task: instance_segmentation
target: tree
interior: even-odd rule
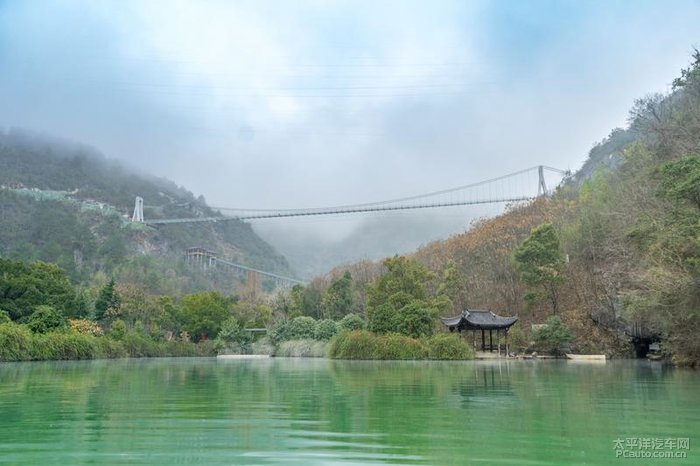
[[[346,315],[342,318],[338,324],[340,330],[344,331],[363,330],[365,327],[365,323],[363,319],[355,314],[351,313]]]
[[[44,333],[64,327],[66,325],[66,321],[64,317],[61,313],[51,306],[45,305],[39,305],[29,319],[28,326],[34,333]]]
[[[396,257],[384,259],[383,263],[388,271],[372,284],[368,289],[368,309],[389,302],[393,296],[395,301],[400,295],[409,300],[425,300],[427,295],[426,288],[426,283],[432,278],[432,274],[420,263],[415,260],[407,258],[403,256],[394,256]]]
[[[250,302],[251,301],[239,301],[233,305],[232,311],[242,326],[246,328],[259,328],[266,327],[272,317],[272,308],[266,304]]]
[[[435,318],[434,311],[423,304],[419,301],[415,301],[403,307],[399,312],[400,318],[399,331],[401,334],[416,338],[433,335],[433,326]]]
[[[432,333],[432,320],[437,312],[429,303],[426,285],[434,276],[421,263],[415,260],[400,256],[384,260],[387,272],[369,286],[367,310],[369,330],[380,333],[400,333],[413,336]]]
[[[28,265],[21,262],[0,258],[0,308],[6,311],[13,320],[26,321],[37,306],[44,305],[51,306],[62,315],[73,315],[74,310],[78,307],[76,293],[63,270],[55,265],[42,262],[34,262]]]
[[[102,320],[110,314],[116,314],[116,311],[119,307],[120,301],[115,289],[115,282],[112,278],[100,291],[94,305],[95,311],[95,319],[98,321]]]
[[[231,314],[232,300],[214,291],[208,291],[195,293],[183,296],[180,305],[180,317],[183,324],[182,329],[186,331],[192,336],[195,341],[205,340],[218,334],[222,324]]]
[[[245,330],[239,323],[235,317],[230,317],[223,322],[217,337],[219,340],[226,344],[231,344],[233,343],[239,345],[246,352],[253,340],[251,333]]]
[[[676,201],[687,201],[695,207],[700,209],[700,156],[688,156],[676,161],[664,165],[661,170],[661,180],[659,194],[663,197]]]
[[[448,298],[455,310],[460,311],[468,307],[468,300],[467,279],[464,273],[453,260],[450,260],[443,272],[442,278],[437,293],[438,297],[443,297]]]
[[[317,323],[316,331],[314,337],[317,340],[321,340],[326,341],[331,339],[338,331],[338,325],[335,321],[328,319],[324,319]]]
[[[322,300],[322,308],[324,317],[328,319],[339,319],[352,311],[353,303],[352,276],[348,270],[339,278],[334,279],[324,293]]]
[[[315,337],[317,328],[317,323],[314,318],[307,316],[301,316],[291,320],[290,333],[291,339],[312,339]]]
[[[561,270],[564,263],[563,254],[561,250],[558,236],[552,224],[545,223],[532,230],[530,234],[515,251],[513,257],[516,262],[523,281],[530,286],[542,287],[544,291],[549,297],[553,314],[557,313],[558,304],[557,285],[562,282]]]
[[[558,316],[550,316],[545,323],[545,325],[533,332],[533,338],[545,351],[557,354],[560,354],[564,345],[574,340],[573,337],[567,327],[566,327]]]

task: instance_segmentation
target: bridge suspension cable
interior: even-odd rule
[[[355,213],[408,210],[526,201],[548,193],[543,172],[551,172],[563,177],[569,173],[567,171],[540,165],[482,181],[437,191],[380,201],[322,207],[285,209],[263,209],[212,207],[214,209],[231,213],[225,216],[219,216],[167,219],[144,219],[143,223],[156,225],[201,222],[214,222],[234,219],[247,220],[293,217],[331,215]],[[537,184],[530,180],[525,184],[516,182],[504,183],[515,178],[533,174],[537,172]],[[470,190],[474,193],[472,197],[457,197],[455,194]],[[500,186],[494,187],[499,182]]]

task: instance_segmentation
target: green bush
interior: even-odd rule
[[[508,330],[508,334],[509,350],[511,351],[518,352],[524,349],[527,345],[527,341],[524,335],[521,327],[519,323],[517,323]]]
[[[46,333],[63,327],[66,325],[66,321],[61,313],[51,306],[45,305],[40,305],[35,308],[34,313],[29,317],[28,324],[29,329],[36,333]]]
[[[439,333],[426,340],[428,348],[428,358],[438,360],[465,360],[474,358],[474,351],[458,334],[450,333]]]
[[[179,341],[155,342],[147,336],[134,332],[127,333],[121,342],[106,336],[96,336],[68,331],[56,331],[43,334],[31,332],[26,325],[12,323],[0,324],[0,361],[47,360],[68,360],[135,357],[188,356],[216,356],[214,341],[208,340],[197,344]]]
[[[251,345],[253,338],[251,333],[242,328],[235,317],[231,317],[223,322],[217,338],[216,346],[222,349],[229,349],[238,348],[240,353],[247,353],[251,351]]]
[[[374,359],[387,360],[409,360],[426,359],[428,356],[428,348],[419,340],[403,335],[391,333],[391,334],[380,335],[376,336],[377,342]]]
[[[307,316],[300,316],[292,320],[291,325],[290,331],[291,335],[291,339],[312,339],[315,337],[317,324],[316,320],[314,318]]]
[[[34,340],[33,335],[29,329],[24,325],[12,323],[0,324],[0,360],[5,361],[13,361],[28,360],[32,359],[32,352],[34,344]]]
[[[569,342],[573,341],[573,337],[568,329],[558,316],[552,316],[546,321],[544,326],[538,329],[533,332],[533,338],[538,348],[542,351],[555,354],[561,354],[564,346]]]
[[[394,306],[389,303],[384,303],[376,307],[368,309],[368,314],[369,320],[368,329],[373,332],[380,333],[384,333],[395,332],[399,330],[401,323],[401,317]]]
[[[110,337],[117,341],[123,340],[126,335],[127,330],[125,322],[120,319],[116,319],[112,324],[110,330]]]
[[[8,312],[4,310],[0,309],[0,324],[2,324],[7,323],[12,321],[10,317]]]
[[[399,332],[404,335],[415,338],[418,338],[432,335],[434,319],[433,313],[423,302],[415,301],[401,308],[399,312],[400,317]]]
[[[65,360],[94,359],[97,355],[97,351],[96,338],[88,335],[84,335],[68,332],[51,332],[43,335],[37,336],[35,343],[36,345],[34,355],[35,359]]]
[[[365,330],[356,330],[348,332],[342,332],[338,334],[331,340],[328,352],[329,357],[337,359],[375,359],[377,340],[373,333]]]
[[[94,357],[97,359],[102,359],[125,358],[129,356],[122,343],[107,337],[95,337],[95,352]]]
[[[291,321],[287,320],[280,320],[272,325],[268,330],[267,334],[271,341],[273,345],[277,345],[282,342],[292,339],[292,328]]]
[[[325,319],[319,321],[316,328],[315,337],[316,340],[329,341],[338,331],[338,326],[335,321],[329,319]]]
[[[341,332],[331,340],[328,350],[328,356],[335,359],[384,360],[426,359],[429,355],[429,348],[420,340],[394,333],[384,334],[375,334],[371,332],[362,330],[347,332]]]
[[[123,340],[123,344],[127,352],[130,357],[161,357],[166,355],[165,347],[160,345],[153,341],[135,332],[128,332]]]
[[[365,330],[365,322],[361,317],[353,313],[351,313],[344,316],[338,323],[339,331]]]

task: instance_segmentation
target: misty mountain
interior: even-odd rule
[[[326,273],[337,266],[362,260],[374,260],[412,251],[423,245],[465,231],[473,220],[482,215],[489,209],[494,212],[498,212],[498,207],[485,207],[481,206],[441,209],[431,212],[425,210],[410,212],[387,212],[379,214],[360,215],[354,221],[350,231],[327,232],[312,234],[306,229],[295,230],[284,224],[272,222],[260,222],[253,224],[254,230],[264,239],[285,255],[293,268],[302,276],[309,279]]]
[[[218,215],[208,207],[203,197],[196,197],[189,191],[168,180],[138,173],[104,156],[95,149],[76,143],[20,130],[0,131],[0,255],[23,260],[42,260],[57,263],[67,270],[75,282],[89,281],[96,271],[119,277],[126,281],[149,281],[153,288],[165,287],[169,291],[180,291],[205,287],[224,287],[230,290],[233,278],[228,276],[204,276],[187,269],[182,258],[186,248],[196,246],[210,249],[222,258],[253,267],[285,275],[293,274],[286,260],[256,234],[248,224],[235,220],[215,222],[164,225],[153,227],[129,221],[136,196],[144,197],[144,214],[146,218],[186,218]]]

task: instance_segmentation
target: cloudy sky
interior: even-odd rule
[[[580,166],[592,144],[606,136],[612,127],[623,126],[634,99],[653,91],[666,92],[679,69],[689,64],[692,47],[700,45],[700,1],[439,1],[378,0],[372,1],[317,0],[297,1],[0,0],[0,126],[17,126],[78,140],[146,171],[173,179],[217,206],[258,207],[297,207],[364,202],[447,188],[540,164],[571,170]]]

